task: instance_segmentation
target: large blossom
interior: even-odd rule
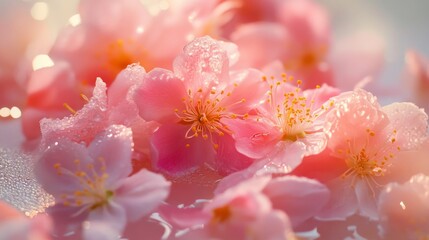
[[[361,215],[376,219],[376,203],[381,185],[393,181],[398,181],[398,175],[391,170],[399,152],[416,149],[420,147],[427,137],[428,117],[423,110],[410,103],[395,103],[381,108],[375,97],[368,92],[360,89],[351,92],[347,92],[340,95],[335,99],[335,108],[328,114],[329,129],[330,139],[327,146],[331,151],[331,156],[325,155],[316,161],[321,162],[314,167],[303,166],[297,169],[296,174],[313,175],[321,170],[316,166],[325,165],[324,169],[331,178],[324,179],[332,194],[327,207],[320,215],[320,219],[343,219],[359,211]]]
[[[249,165],[251,160],[235,150],[230,129],[221,120],[227,118],[245,118],[248,114],[249,110],[258,103],[263,93],[260,73],[254,70],[230,71],[229,66],[236,55],[234,45],[216,41],[207,36],[195,40],[185,47],[184,52],[175,59],[174,66],[174,73],[161,69],[156,69],[148,73],[136,93],[135,101],[139,107],[141,117],[148,121],[158,121],[161,125],[151,139],[153,150],[153,161],[157,167],[172,174],[183,174],[191,171],[197,167],[207,163],[221,172],[228,173],[241,169]],[[255,90],[251,94],[247,93],[249,89]]]
[[[62,228],[76,227],[85,220],[107,224],[120,234],[127,222],[137,220],[143,216],[149,214],[167,197],[170,185],[162,176],[143,170],[129,177],[132,170],[131,163],[132,134],[130,129],[119,125],[113,125],[97,136],[87,148],[83,145],[65,139],[61,139],[47,147],[36,164],[36,176],[46,191],[55,197],[56,205],[47,211],[54,217],[57,231],[61,232]]]
[[[278,163],[288,169],[288,171],[295,168],[301,161],[302,156],[310,155],[319,153],[326,147],[327,141],[327,135],[323,132],[324,120],[324,113],[334,102],[328,102],[329,98],[337,94],[337,90],[324,85],[313,90],[308,90],[302,91],[299,86],[300,80],[295,88],[284,75],[282,80],[267,80],[266,76],[262,79],[267,83],[267,98],[264,103],[256,108],[257,114],[245,120],[232,120],[226,119],[222,121],[227,123],[233,132],[233,136],[236,141],[237,150],[243,154],[256,159],[269,159],[269,162]]]

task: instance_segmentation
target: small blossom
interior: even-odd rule
[[[162,176],[143,170],[129,177],[132,170],[131,165],[131,129],[118,125],[113,125],[98,135],[87,148],[84,146],[66,139],[61,139],[47,147],[46,151],[42,154],[36,165],[36,176],[46,191],[54,196],[56,204],[50,211],[55,218],[63,219],[57,222],[57,225],[74,223],[79,225],[85,220],[101,222],[108,224],[120,234],[128,221],[134,221],[150,213],[167,197],[170,185]],[[62,226],[56,226],[57,230]]]
[[[223,123],[222,119],[247,118],[249,110],[259,102],[259,98],[263,93],[260,87],[262,83],[259,79],[259,72],[253,70],[229,71],[229,56],[226,47],[233,51],[233,45],[216,41],[207,36],[195,40],[185,47],[184,52],[175,59],[174,66],[174,73],[161,69],[156,69],[150,72],[136,92],[135,100],[139,108],[140,116],[147,121],[156,121],[161,124],[160,128],[156,131],[151,139],[154,165],[171,174],[181,175],[189,172],[203,164],[209,164],[222,173],[229,173],[243,168],[249,165],[251,160],[235,150],[230,130],[227,124]],[[251,95],[247,94],[248,88],[256,91]]]

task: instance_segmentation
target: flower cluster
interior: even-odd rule
[[[424,110],[411,102],[395,102],[383,107],[366,86],[368,79],[375,79],[382,61],[382,48],[377,41],[366,41],[361,46],[358,40],[372,36],[360,36],[343,40],[348,49],[336,50],[331,42],[329,15],[324,8],[309,0],[248,0],[172,1],[168,9],[152,14],[137,0],[81,0],[78,9],[80,23],[65,27],[59,34],[49,54],[55,64],[32,72],[26,84],[27,103],[23,111],[22,123],[24,134],[34,147],[29,150],[35,161],[34,171],[38,182],[56,201],[44,212],[29,220],[9,206],[0,202],[0,239],[14,239],[36,236],[40,239],[181,239],[340,239],[358,235],[370,239],[429,239],[429,152],[428,117]],[[416,52],[409,52],[408,74],[416,85],[416,102],[427,108],[429,69],[426,60]]]

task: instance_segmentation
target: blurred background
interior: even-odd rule
[[[21,71],[19,75],[14,74],[15,70],[20,68],[34,70],[52,64],[50,58],[46,55],[54,41],[59,30],[68,24],[74,24],[80,20],[76,14],[78,0],[0,0],[0,140],[0,147],[11,147],[19,145],[23,141],[19,120],[21,116],[21,109],[25,103],[23,83],[30,72]],[[386,86],[397,85],[403,80],[405,52],[410,49],[414,49],[424,55],[429,57],[429,31],[427,25],[429,18],[429,1],[425,0],[349,0],[345,1],[331,0],[318,0],[320,4],[326,7],[331,15],[332,26],[335,40],[357,32],[369,32],[377,34],[385,44],[385,64],[379,80]],[[151,12],[155,13],[160,9],[168,7],[168,1],[146,0],[143,3],[150,7]],[[383,105],[392,101],[407,100],[390,96],[381,99]],[[12,83],[4,81],[11,78],[17,79]]]

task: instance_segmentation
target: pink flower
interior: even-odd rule
[[[80,224],[85,220],[105,223],[120,234],[124,228],[127,222],[137,220],[143,216],[151,213],[168,195],[170,183],[161,176],[150,172],[146,170],[142,170],[132,176],[128,177],[132,170],[131,163],[132,133],[130,129],[119,125],[112,125],[105,131],[99,134],[90,144],[87,148],[83,145],[65,139],[61,139],[49,146],[41,155],[35,168],[37,178],[47,192],[55,197],[56,205],[47,210],[55,220],[57,231],[62,232],[61,228],[79,228]]]
[[[270,200],[261,192],[270,180],[270,176],[262,178],[255,178],[244,182],[214,197],[214,199],[207,203],[201,208],[195,209],[190,208],[165,211],[167,218],[172,221],[172,224],[183,227],[190,227],[189,231],[184,235],[180,239],[275,239],[287,239],[294,236],[287,217],[282,211],[272,209]],[[196,227],[202,224],[203,228]]]
[[[151,139],[153,150],[153,155],[152,159],[156,167],[171,174],[180,175],[187,173],[204,164],[209,164],[222,173],[228,173],[242,169],[250,164],[251,160],[236,151],[228,126],[222,122],[222,119],[231,118],[243,118],[247,116],[249,111],[258,103],[264,92],[260,78],[260,73],[254,70],[230,71],[231,57],[237,55],[234,45],[216,41],[207,36],[195,40],[186,46],[183,53],[177,57],[174,63],[174,73],[163,69],[155,69],[148,73],[136,93],[135,100],[139,108],[140,116],[147,121],[156,121],[161,124],[160,128],[156,131]],[[251,94],[247,93],[249,89],[255,90]]]
[[[323,219],[341,219],[351,215],[358,211],[361,215],[376,219],[376,203],[381,185],[393,181],[397,181],[397,177],[391,169],[399,152],[418,149],[427,138],[428,117],[423,110],[410,103],[395,103],[381,108],[376,98],[368,92],[360,89],[344,93],[334,99],[336,105],[327,117],[329,125],[328,132],[330,139],[327,147],[332,151],[331,156],[319,159],[330,166],[327,170],[337,173],[342,171],[343,173],[331,180],[327,180],[327,185],[331,191],[332,195],[327,207],[319,217]]]
[[[387,185],[380,195],[379,202],[379,209],[381,229],[381,235],[386,239],[423,239],[429,236],[429,181],[429,177],[423,174],[419,174],[412,177],[410,180],[403,184],[393,183]]]
[[[28,239],[47,240],[51,239],[50,235],[51,225],[51,220],[49,216],[45,214],[38,215],[31,219],[26,217],[19,211],[8,204],[0,201],[0,239],[8,240],[23,239]]]
[[[327,102],[329,98],[337,94],[338,90],[332,88],[325,85],[316,89],[302,91],[299,86],[300,80],[297,88],[287,82],[286,76],[281,80],[267,80],[267,87],[268,95],[264,103],[256,108],[257,114],[244,120],[235,120],[227,119],[223,120],[233,132],[233,136],[236,142],[237,151],[249,157],[257,159],[269,159],[270,163],[282,165],[289,171],[299,165],[303,156],[317,154],[325,148],[327,143],[327,137],[323,130],[325,123],[323,114],[334,102]],[[300,157],[291,157],[291,155],[302,156]],[[295,151],[300,153],[291,153]]]

